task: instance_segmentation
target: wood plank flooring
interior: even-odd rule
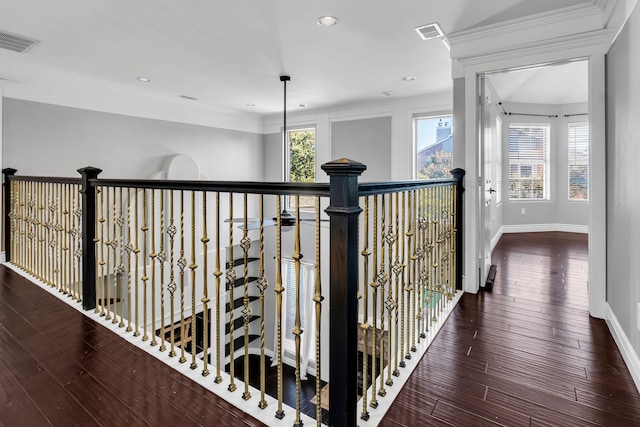
[[[584,235],[564,233],[506,234],[495,249],[493,262],[499,266],[493,291],[464,295],[380,425],[392,426],[640,426],[640,397],[604,321],[589,317],[587,309],[587,243]],[[264,425],[117,336],[4,266],[0,266],[0,426],[72,426],[171,425],[260,426]]]
[[[590,317],[588,313],[587,279],[588,275],[586,235],[567,233],[505,234],[494,251],[492,262],[498,266],[493,292],[482,292],[477,295],[465,294],[438,335],[380,425],[389,426],[640,426],[640,396],[604,321]]]
[[[137,348],[6,267],[0,265],[0,427],[27,426],[32,427],[45,426],[260,426],[264,425],[146,353]]]

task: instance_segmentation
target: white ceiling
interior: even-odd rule
[[[555,65],[491,74],[489,77],[501,100],[507,102],[515,102],[556,105],[588,102],[588,62],[584,60]]]
[[[41,42],[24,55],[0,48],[0,85],[7,97],[145,116],[146,108],[161,108],[167,115],[204,114],[252,114],[256,117],[281,111],[282,105],[282,87],[278,77],[283,72],[291,75],[288,107],[294,109],[304,103],[311,109],[384,99],[383,91],[392,91],[395,97],[435,94],[451,90],[451,63],[448,49],[438,40],[422,41],[413,28],[437,21],[446,34],[563,7],[590,2],[586,0],[405,0],[383,1],[359,0],[247,0],[233,1],[211,0],[121,0],[99,1],[75,0],[1,0],[0,30],[36,39]],[[322,15],[335,15],[340,21],[335,27],[321,27],[315,21]],[[141,83],[135,79],[141,76],[151,78],[151,83]],[[402,81],[403,76],[416,76],[415,81]],[[180,95],[196,97],[197,101],[184,100]]]

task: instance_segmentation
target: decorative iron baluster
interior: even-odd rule
[[[259,208],[260,234],[259,238],[260,244],[260,258],[259,277],[257,282],[257,286],[259,290],[260,308],[260,394],[260,401],[258,405],[259,409],[264,409],[267,407],[267,403],[265,399],[265,392],[266,386],[265,382],[266,378],[265,357],[265,335],[264,322],[265,314],[264,303],[265,291],[268,286],[268,281],[265,275],[264,260],[264,197],[261,193],[259,196]]]
[[[219,192],[215,192],[216,208],[215,222],[216,256],[216,260],[214,276],[215,277],[216,301],[216,376],[213,381],[217,384],[219,384],[223,381],[221,375],[221,332],[220,334],[221,324],[220,277],[222,276],[220,261],[220,253],[221,249],[220,240],[220,224],[221,220],[220,215],[220,196]]]
[[[364,196],[363,239],[363,249],[361,253],[363,260],[363,321],[360,327],[362,329],[363,341],[363,354],[362,377],[362,400],[363,398],[362,412],[360,418],[367,421],[370,416],[367,409],[368,373],[368,330],[370,326],[368,322],[368,318],[369,270],[369,258],[370,254],[368,246],[369,244],[369,196]],[[319,391],[316,389],[316,395],[319,396]],[[318,413],[315,418],[319,419]],[[375,360],[372,361],[375,365]]]
[[[229,298],[228,302],[229,306],[229,331],[230,339],[229,343],[230,347],[230,383],[227,389],[231,392],[234,392],[237,388],[235,381],[234,332],[233,316],[234,302],[234,286],[237,275],[234,267],[233,250],[233,193],[229,193],[229,254],[227,264],[226,281],[229,294]]]
[[[275,416],[278,419],[283,419],[285,413],[283,409],[283,387],[282,334],[282,294],[285,289],[282,282],[282,273],[281,268],[282,264],[281,243],[281,199],[279,195],[276,198],[276,272],[276,284],[274,290],[276,294],[276,323],[277,343],[276,347],[277,355],[277,391],[278,407]]]
[[[207,265],[208,243],[210,240],[207,234],[207,201],[206,192],[202,192],[202,214],[203,228],[201,241],[203,245],[203,296],[201,300],[203,304],[203,366],[202,375],[206,377],[209,375],[208,363],[209,331],[210,331],[208,313],[208,304],[210,300],[208,296],[208,282]]]
[[[241,240],[240,245],[243,250],[243,307],[241,313],[243,319],[244,339],[244,390],[242,397],[245,401],[250,399],[251,395],[249,391],[249,381],[250,377],[249,366],[249,325],[252,315],[252,311],[249,305],[248,285],[249,281],[248,272],[248,252],[251,246],[251,240],[248,236],[247,201],[248,193],[243,193],[243,236]]]

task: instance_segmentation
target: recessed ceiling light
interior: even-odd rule
[[[141,82],[145,82],[146,83],[151,82],[151,79],[146,77],[138,77],[137,80]]]
[[[186,95],[179,95],[179,97],[185,99],[190,100],[194,100],[192,101],[198,100],[198,98]]]
[[[386,96],[391,96],[393,95],[393,91],[383,91],[382,94]]]
[[[250,107],[254,107],[257,105],[253,103],[247,103],[246,106]]]
[[[297,106],[300,108],[306,108],[307,106],[306,104],[302,103]]]
[[[324,27],[332,26],[336,25],[339,21],[338,18],[331,16],[323,16],[319,18],[318,17],[317,23],[321,26],[326,26]]]
[[[416,77],[414,76],[406,76],[402,78],[402,80],[407,81],[411,81],[416,80]]]

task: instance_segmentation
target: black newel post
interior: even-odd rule
[[[347,159],[340,159],[322,165],[322,169],[330,176],[330,205],[325,211],[330,217],[330,351],[329,404],[330,410],[329,426],[342,426],[355,427],[357,418],[357,347],[358,261],[358,216],[362,210],[358,203],[358,178],[367,167],[363,164]]]
[[[464,218],[463,199],[464,187],[462,181],[466,173],[464,169],[457,168],[450,171],[453,177],[456,181],[456,222],[455,226],[457,231],[456,238],[456,290],[462,290],[462,275],[464,258],[463,256],[464,252],[463,247],[463,228]]]
[[[5,262],[11,262],[11,221],[10,217],[11,209],[11,192],[10,177],[14,176],[17,170],[12,168],[6,168],[2,170],[4,177],[4,214],[3,218],[4,234]]]
[[[90,179],[96,179],[98,175],[103,170],[93,167],[87,167],[77,170],[82,176],[81,192],[82,194],[82,304],[84,310],[90,310],[96,308],[96,291],[95,287],[96,271],[95,243],[96,199],[96,188],[90,184]]]

